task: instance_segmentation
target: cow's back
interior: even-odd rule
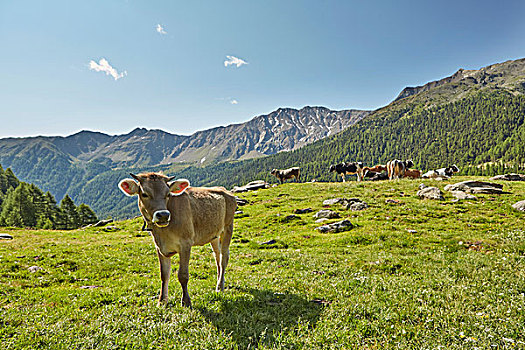
[[[177,231],[181,230],[186,231],[191,225],[194,235],[193,240],[195,245],[202,245],[207,243],[220,234],[226,226],[232,225],[235,211],[237,206],[235,197],[223,187],[213,187],[209,188],[195,187],[189,187],[183,195],[176,197],[175,205],[170,210],[174,216],[178,219]]]

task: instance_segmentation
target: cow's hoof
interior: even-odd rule
[[[166,299],[161,299],[163,300],[159,300],[157,304],[157,307],[166,307],[168,303],[168,300]]]
[[[192,308],[191,302],[190,299],[184,299],[184,297],[181,301],[181,305],[184,307]]]

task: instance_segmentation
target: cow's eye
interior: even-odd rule
[[[146,198],[149,197],[146,193],[142,193],[142,197]]]

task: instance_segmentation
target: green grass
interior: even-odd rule
[[[453,203],[450,195],[445,192],[445,202],[421,200],[415,194],[421,182],[437,184],[442,189],[447,182],[401,180],[390,182],[288,184],[239,196],[250,200],[236,220],[225,293],[214,293],[215,269],[210,246],[197,247],[192,250],[189,287],[194,309],[180,307],[180,287],[174,275],[170,283],[170,301],[167,307],[155,307],[160,284],[157,259],[150,236],[140,231],[141,219],[115,223],[116,230],[92,229],[69,231],[2,229],[16,238],[11,241],[0,241],[0,339],[3,349],[344,349],[460,349],[525,348],[525,214],[513,211],[510,205],[525,198],[525,183],[504,183],[507,195],[478,195],[478,200]],[[331,207],[357,226],[350,231],[334,234],[318,233],[312,213],[299,215],[300,219],[285,219],[294,209],[311,207],[315,212],[322,208],[322,200],[335,197],[359,198],[370,204],[367,210],[353,212],[336,205]],[[401,204],[386,204],[385,199],[397,199]],[[43,269],[33,273],[27,269],[37,265]],[[276,244],[259,245],[273,238]],[[467,178],[453,178],[454,183]],[[82,286],[98,286],[88,290]]]

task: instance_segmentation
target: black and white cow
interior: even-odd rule
[[[364,177],[363,166],[363,162],[345,162],[334,165],[331,165],[329,169],[330,172],[335,172],[341,176],[344,183],[345,181],[345,175],[357,175],[357,181],[362,181]]]
[[[447,178],[451,177],[455,173],[459,172],[459,168],[455,165],[451,165],[450,167],[442,168],[434,170],[429,171],[422,175],[422,178],[439,178],[437,177]]]

